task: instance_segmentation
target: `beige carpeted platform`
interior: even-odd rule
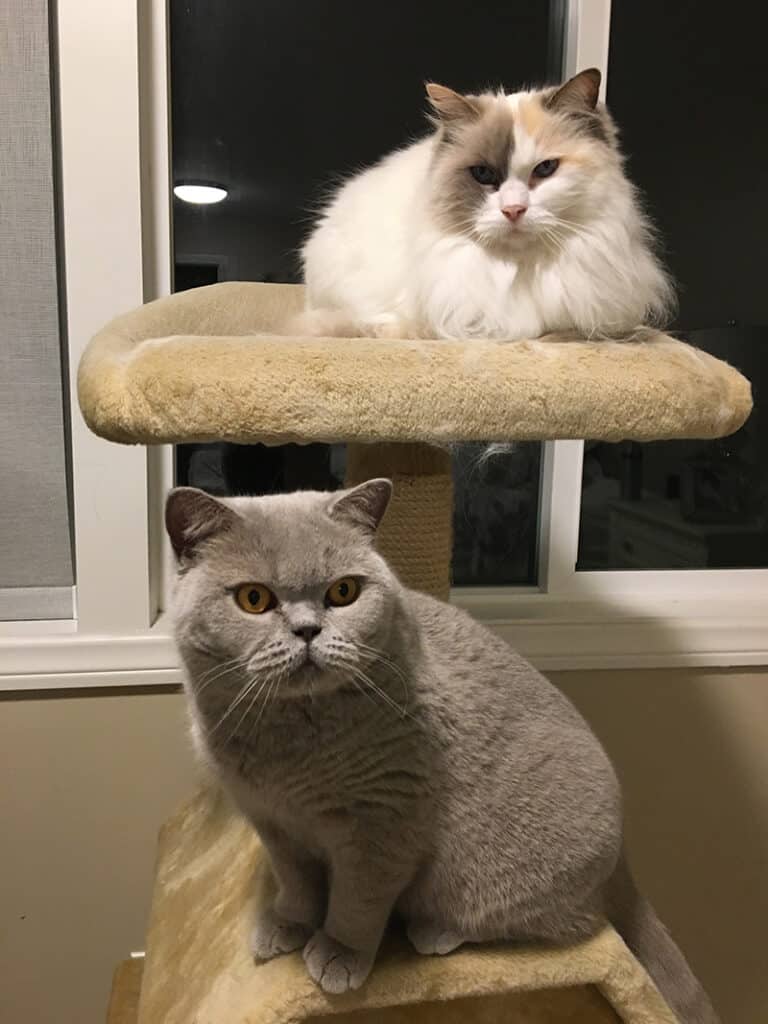
[[[347,339],[301,339],[267,336],[303,304],[300,286],[250,283],[224,283],[181,293],[153,302],[112,322],[92,340],[79,366],[79,400],[87,423],[99,435],[124,444],[218,440],[241,442],[441,442],[466,440],[711,438],[727,435],[740,427],[751,410],[750,385],[737,371],[713,357],[662,334],[641,342],[523,341],[514,343]]]
[[[326,995],[309,980],[298,952],[260,965],[249,956],[248,935],[255,900],[266,898],[272,883],[254,832],[212,792],[202,791],[176,814],[162,830],[138,1018],[140,1024],[295,1024],[325,1020],[329,1024],[615,1024],[675,1024],[675,1019],[646,974],[610,927],[592,939],[567,949],[517,948],[502,946],[470,947],[445,957],[422,957],[412,952],[404,939],[394,936],[389,939],[368,982],[360,991],[340,996]]]

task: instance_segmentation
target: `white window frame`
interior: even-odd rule
[[[66,325],[69,350],[76,567],[76,620],[0,623],[0,690],[178,684],[181,675],[163,611],[171,558],[162,525],[162,503],[172,480],[172,448],[125,447],[97,439],[84,424],[76,400],[77,363],[89,338],[113,316],[171,291],[171,252],[167,13],[163,0],[58,0],[56,26]],[[560,441],[544,444],[541,476],[538,586],[514,588],[457,588],[451,598],[510,639],[526,656],[545,669],[768,665],[768,570],[576,571],[584,442]],[[607,74],[611,0],[571,0],[567,8],[564,72],[596,65]]]

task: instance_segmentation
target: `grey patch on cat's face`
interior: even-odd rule
[[[465,120],[448,130],[443,129],[438,144],[434,165],[432,206],[436,220],[446,231],[471,235],[477,215],[487,196],[487,188],[475,181],[468,169],[476,165],[486,165],[495,171],[500,182],[508,177],[510,160],[514,147],[514,132],[512,114],[495,96],[471,96],[473,103],[481,112],[479,117]]]
[[[387,644],[400,587],[397,581],[373,546],[373,530],[385,509],[391,485],[386,481],[375,481],[342,495],[311,492],[255,498],[207,499],[209,507],[226,510],[216,516],[227,528],[211,534],[205,531],[192,561],[186,558],[176,583],[173,605],[177,642],[195,683],[204,687],[209,664],[213,681],[205,690],[206,698],[224,704],[236,698],[247,684],[272,699],[329,692],[342,685],[358,685]],[[277,599],[276,607],[261,614],[250,614],[240,609],[234,597],[239,585],[255,582],[269,587]],[[346,607],[330,607],[326,598],[330,584],[350,575],[361,582],[359,598]],[[190,493],[175,499],[176,506],[188,500],[194,514],[207,505]],[[216,672],[232,660],[232,668],[216,678]],[[302,630],[319,630],[309,643]],[[177,520],[184,510],[176,507]]]

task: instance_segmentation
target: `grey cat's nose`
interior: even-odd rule
[[[306,625],[299,628],[294,629],[293,632],[296,636],[304,639],[308,643],[321,632],[321,627],[318,625]]]

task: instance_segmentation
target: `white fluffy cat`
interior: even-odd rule
[[[613,121],[598,100],[600,73],[591,68],[559,87],[510,94],[461,95],[437,84],[427,86],[437,130],[428,137],[394,153],[344,183],[324,211],[302,251],[308,304],[298,329],[317,335],[517,339],[555,332],[574,332],[587,338],[627,336],[644,324],[663,324],[674,301],[670,282],[653,251],[653,234],[624,170]]]

